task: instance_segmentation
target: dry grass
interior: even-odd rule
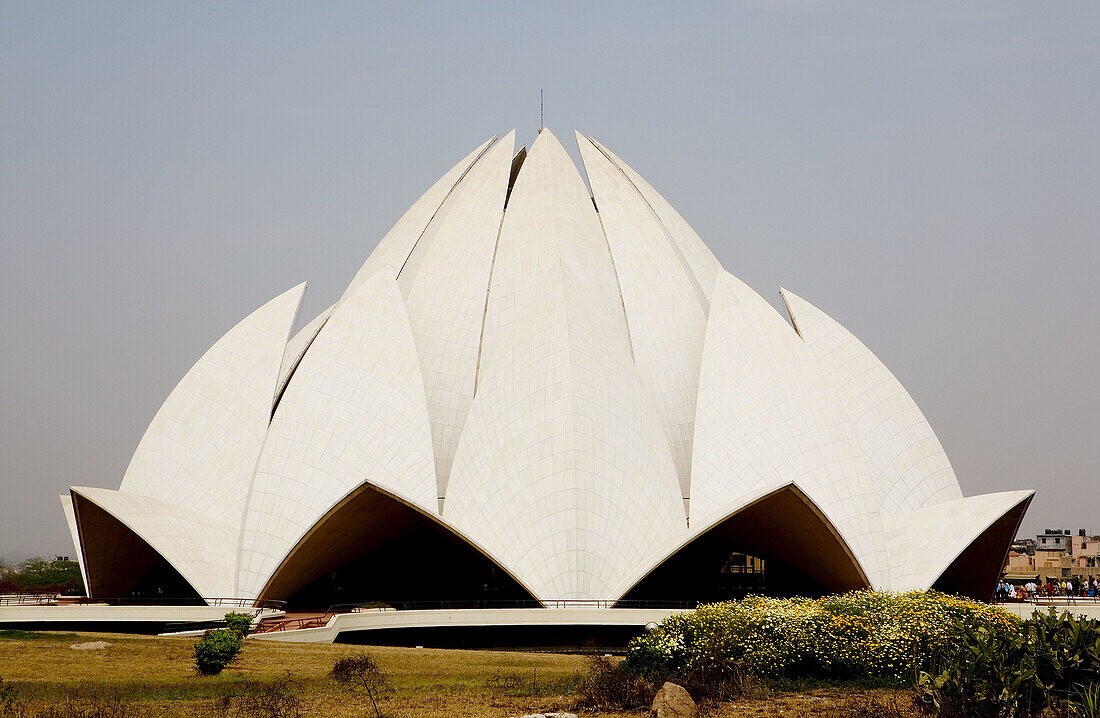
[[[0,631],[0,676],[30,704],[45,704],[70,697],[119,698],[135,704],[141,716],[218,716],[217,699],[256,690],[258,684],[273,682],[289,670],[300,687],[303,714],[316,718],[373,715],[364,697],[347,691],[327,676],[336,659],[368,650],[391,679],[396,692],[381,705],[386,714],[397,717],[449,718],[511,716],[534,712],[569,709],[576,703],[575,687],[586,664],[584,656],[526,653],[303,644],[248,640],[238,660],[217,677],[199,677],[193,668],[193,639],[90,634],[25,634]],[[809,694],[791,693],[723,705],[709,711],[711,718],[741,716],[851,716],[855,718],[907,718],[916,712],[896,714],[858,710],[865,696],[839,691],[815,691]],[[78,651],[69,647],[74,643],[101,639],[114,644],[104,650]],[[880,702],[889,700],[894,691],[877,691],[873,693]],[[645,714],[584,712],[587,717]],[[904,696],[896,704],[908,709],[908,699]]]

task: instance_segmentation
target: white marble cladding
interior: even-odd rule
[[[212,346],[180,381],[154,417],[141,440],[124,475],[120,490],[181,505],[219,522],[239,524],[258,454],[265,438],[287,340],[305,290],[304,283],[275,298],[248,316]]]
[[[499,564],[538,599],[616,599],[669,555],[768,492],[793,484],[818,508],[874,588],[926,589],[985,531],[1028,499],[1029,491],[964,498],[939,441],[908,393],[869,350],[834,321],[790,292],[782,292],[795,327],[722,267],[680,215],[638,174],[597,141],[576,135],[593,194],[554,135],[543,129],[527,154],[513,159],[515,132],[484,142],[435,183],[382,238],[339,301],[288,339],[305,285],[284,293],[246,318],[205,353],[166,400],[139,445],[118,491],[76,488],[73,493],[108,512],[162,555],[203,596],[257,596],[289,554],[332,508],[367,482],[437,520]],[[61,501],[80,556],[78,517],[67,495]]]

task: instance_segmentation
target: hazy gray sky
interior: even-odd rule
[[[386,230],[441,173],[489,136],[517,127],[519,143],[531,143],[539,123],[539,88],[546,90],[546,123],[569,144],[573,127],[598,138],[666,195],[729,269],[779,307],[778,286],[789,288],[845,324],[883,359],[916,398],[944,444],[966,493],[1033,487],[1040,490],[1022,527],[1026,534],[1048,526],[1100,528],[1100,394],[1096,380],[1100,331],[1100,4],[1093,2],[819,2],[347,4],[67,3],[0,3],[0,478],[0,555],[73,551],[56,496],[73,484],[116,488],[143,430],[175,383],[206,348],[255,307],[302,280],[310,282],[303,319],[332,303]]]

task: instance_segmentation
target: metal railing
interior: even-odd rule
[[[55,605],[61,596],[59,593],[16,593],[14,594],[0,594],[0,606],[23,605]]]
[[[1054,606],[1063,605],[1096,605],[1100,604],[1100,597],[1096,596],[1054,595],[1037,595],[1029,596],[1025,601],[1038,605]]]
[[[327,613],[321,616],[293,619],[265,619],[251,630],[251,634],[255,634],[325,627],[335,614]]]

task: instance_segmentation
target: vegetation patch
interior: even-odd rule
[[[27,560],[14,570],[6,572],[0,580],[0,593],[58,593],[68,595],[86,595],[78,562],[69,560],[51,560],[39,557]]]
[[[773,678],[861,680],[878,679],[900,685],[914,682],[921,670],[931,670],[941,665],[968,631],[983,630],[998,637],[1016,632],[1022,621],[998,607],[932,592],[895,593],[870,591],[860,591],[813,600],[802,598],[780,599],[751,596],[743,601],[713,604],[666,619],[654,632],[634,640],[628,650],[625,667],[654,681],[671,675],[690,682],[697,673],[716,679],[728,673]]]
[[[0,630],[0,640],[5,640],[28,641],[32,640],[43,641],[52,641],[70,643],[77,643],[84,640],[83,634],[71,633],[64,633],[37,631],[11,630]]]
[[[949,718],[1033,718],[1047,711],[1059,716],[1075,714],[1091,718],[1098,715],[1100,698],[1100,621],[1074,618],[1067,613],[1059,616],[1052,610],[1047,614],[1037,614],[1010,633],[993,632],[983,628],[967,629],[957,649],[939,672],[923,672],[918,683],[919,702],[930,711]]]

